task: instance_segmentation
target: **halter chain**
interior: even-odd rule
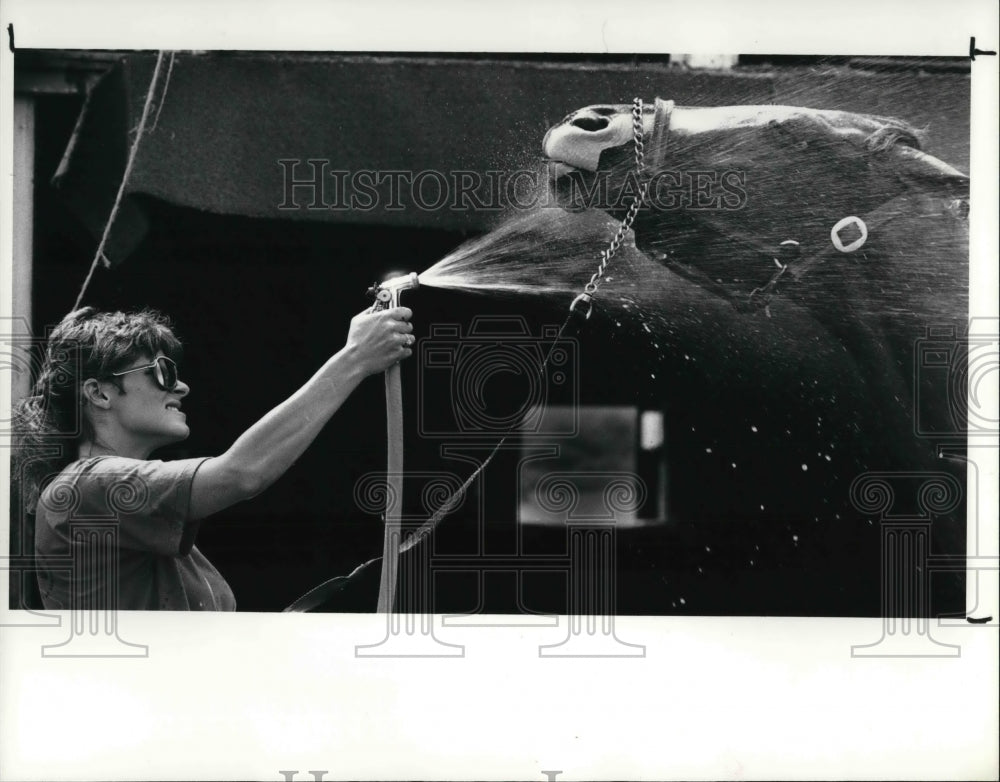
[[[642,119],[643,111],[643,100],[637,96],[633,101],[632,112],[632,122],[635,165],[638,178],[641,184],[639,193],[631,203],[626,213],[608,247],[601,252],[601,262],[582,292],[570,305],[570,312],[577,312],[577,306],[586,305],[587,309],[582,313],[585,319],[589,318],[592,312],[592,299],[602,281],[608,264],[620,248],[626,234],[631,228],[648,194],[649,181],[643,181],[645,172],[645,154]]]

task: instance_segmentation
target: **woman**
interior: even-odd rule
[[[220,457],[161,461],[149,459],[154,450],[188,437],[183,401],[190,388],[178,378],[176,362],[182,349],[166,318],[154,311],[102,313],[88,307],[69,314],[51,334],[34,396],[22,401],[15,412],[15,474],[26,509],[35,511],[34,542],[41,601],[45,608],[98,608],[184,610],[235,610],[235,601],[227,582],[193,544],[202,518],[261,493],[297,460],[362,379],[412,355],[411,310],[400,307],[376,312],[367,311],[352,318],[346,345],[295,393],[248,429]],[[110,532],[93,533],[86,520],[110,520]],[[99,550],[110,540],[118,555]]]

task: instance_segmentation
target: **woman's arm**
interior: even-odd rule
[[[408,345],[412,326],[408,321],[413,314],[408,308],[400,307],[389,310],[361,313],[353,318],[345,347],[329,359],[320,370],[295,393],[268,413],[239,437],[231,447],[220,456],[206,461],[197,472],[192,485],[191,514],[193,518],[202,518],[260,493],[286,472],[312,442],[332,416],[365,377],[383,371],[396,362],[411,355]]]

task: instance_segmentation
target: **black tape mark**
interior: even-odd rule
[[[969,55],[970,60],[974,61],[977,55],[996,56],[997,52],[995,51],[987,51],[981,50],[975,47],[975,36],[971,37],[970,36]]]
[[[991,615],[986,617],[978,618],[971,617],[967,617],[967,622],[973,624],[984,624],[988,623],[993,620]]]
[[[16,53],[15,45],[14,30],[13,23],[9,23],[7,28],[9,37],[9,46],[11,53]]]

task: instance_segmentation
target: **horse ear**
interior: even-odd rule
[[[896,144],[883,154],[889,155],[894,170],[906,184],[915,189],[925,191],[940,192],[956,198],[969,198],[969,177],[941,160],[907,145]]]

